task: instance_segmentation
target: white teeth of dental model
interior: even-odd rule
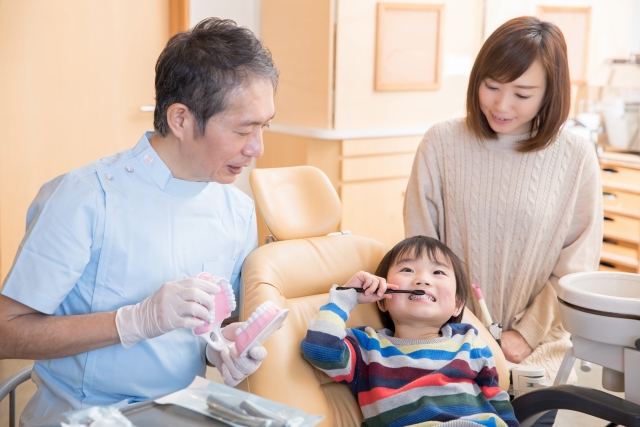
[[[258,311],[261,313],[262,313],[268,309],[270,307],[274,305],[271,301],[268,300],[264,302],[255,310]]]
[[[233,289],[227,282],[225,287],[225,285],[220,286],[224,289],[224,290],[228,303],[229,307],[231,311],[234,311],[236,307],[236,303],[235,296],[233,290]]]
[[[251,323],[268,309],[275,304],[269,300],[262,303],[242,325],[235,331],[235,335],[237,336],[248,327]]]

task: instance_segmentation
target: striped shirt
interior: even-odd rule
[[[421,340],[394,338],[392,332],[386,329],[376,331],[369,327],[347,328],[345,324],[349,314],[358,303],[356,291],[338,291],[332,288],[329,303],[323,306],[311,322],[306,337],[301,344],[301,349],[306,360],[338,382],[348,385],[358,401],[364,417],[363,426],[414,426],[429,427],[453,420],[466,420],[480,425],[504,427],[518,426],[508,394],[499,388],[497,371],[491,350],[480,340],[474,327],[466,324],[447,324],[441,329],[442,337],[433,339]]]

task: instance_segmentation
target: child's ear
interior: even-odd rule
[[[385,301],[383,298],[382,300],[378,300],[377,303],[378,307],[380,311],[385,312],[387,311]]]
[[[456,307],[454,311],[453,317],[455,317],[459,316],[463,309],[464,309],[465,305],[464,303],[459,303],[461,302],[457,300],[456,303]]]

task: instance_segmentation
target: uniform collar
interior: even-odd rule
[[[174,178],[170,170],[150,144],[149,139],[154,133],[148,130],[141,138],[133,150],[133,155],[161,190],[171,195],[179,197],[191,197],[200,194],[208,184],[207,182],[201,182],[187,181]]]

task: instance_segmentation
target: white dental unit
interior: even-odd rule
[[[560,279],[558,293],[560,312],[564,328],[572,334],[573,348],[573,355],[577,358],[603,366],[602,386],[606,389],[617,392],[625,392],[625,399],[640,405],[640,275],[627,273],[599,272],[570,274]],[[559,377],[568,368],[564,362]],[[565,357],[565,362],[570,358]]]

